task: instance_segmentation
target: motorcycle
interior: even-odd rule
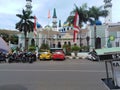
[[[88,60],[95,61],[99,61],[100,60],[98,55],[96,55],[98,54],[92,51],[88,53],[89,57],[88,55]]]

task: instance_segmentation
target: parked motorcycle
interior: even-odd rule
[[[2,62],[6,62],[6,54],[2,52],[0,52],[0,64]]]
[[[99,61],[99,56],[97,55],[98,54],[92,51],[88,53],[89,55],[88,59],[92,61]]]

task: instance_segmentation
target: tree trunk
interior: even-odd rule
[[[28,50],[28,39],[25,35],[25,50]]]

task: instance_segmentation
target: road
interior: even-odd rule
[[[10,63],[12,64],[4,63],[0,64],[0,90],[108,90],[107,86],[103,83],[101,79],[106,77],[105,71],[105,67],[104,62],[93,62],[86,60],[66,60],[64,61],[39,61],[32,64],[27,63],[23,64],[24,63]]]

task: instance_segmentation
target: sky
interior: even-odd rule
[[[47,16],[48,18],[48,13],[49,9],[50,11],[51,18],[53,14],[53,9],[56,8],[57,20],[57,21],[61,20],[62,25],[66,20],[68,16],[69,16],[71,11],[75,8],[74,4],[76,4],[79,8],[82,4],[87,3],[88,7],[95,6],[99,7],[100,6],[104,5],[104,0],[32,0],[32,13],[33,17],[35,15],[37,18],[38,23],[40,23],[43,27],[49,24],[50,25],[52,25],[52,19],[53,18],[48,19]],[[27,0],[0,0],[0,29],[4,29],[15,30],[15,24],[20,20],[17,16],[16,18],[16,14],[22,14],[22,9],[25,9],[26,1]],[[120,22],[120,0],[112,0],[112,21],[113,23]],[[103,22],[105,21],[102,18]]]

